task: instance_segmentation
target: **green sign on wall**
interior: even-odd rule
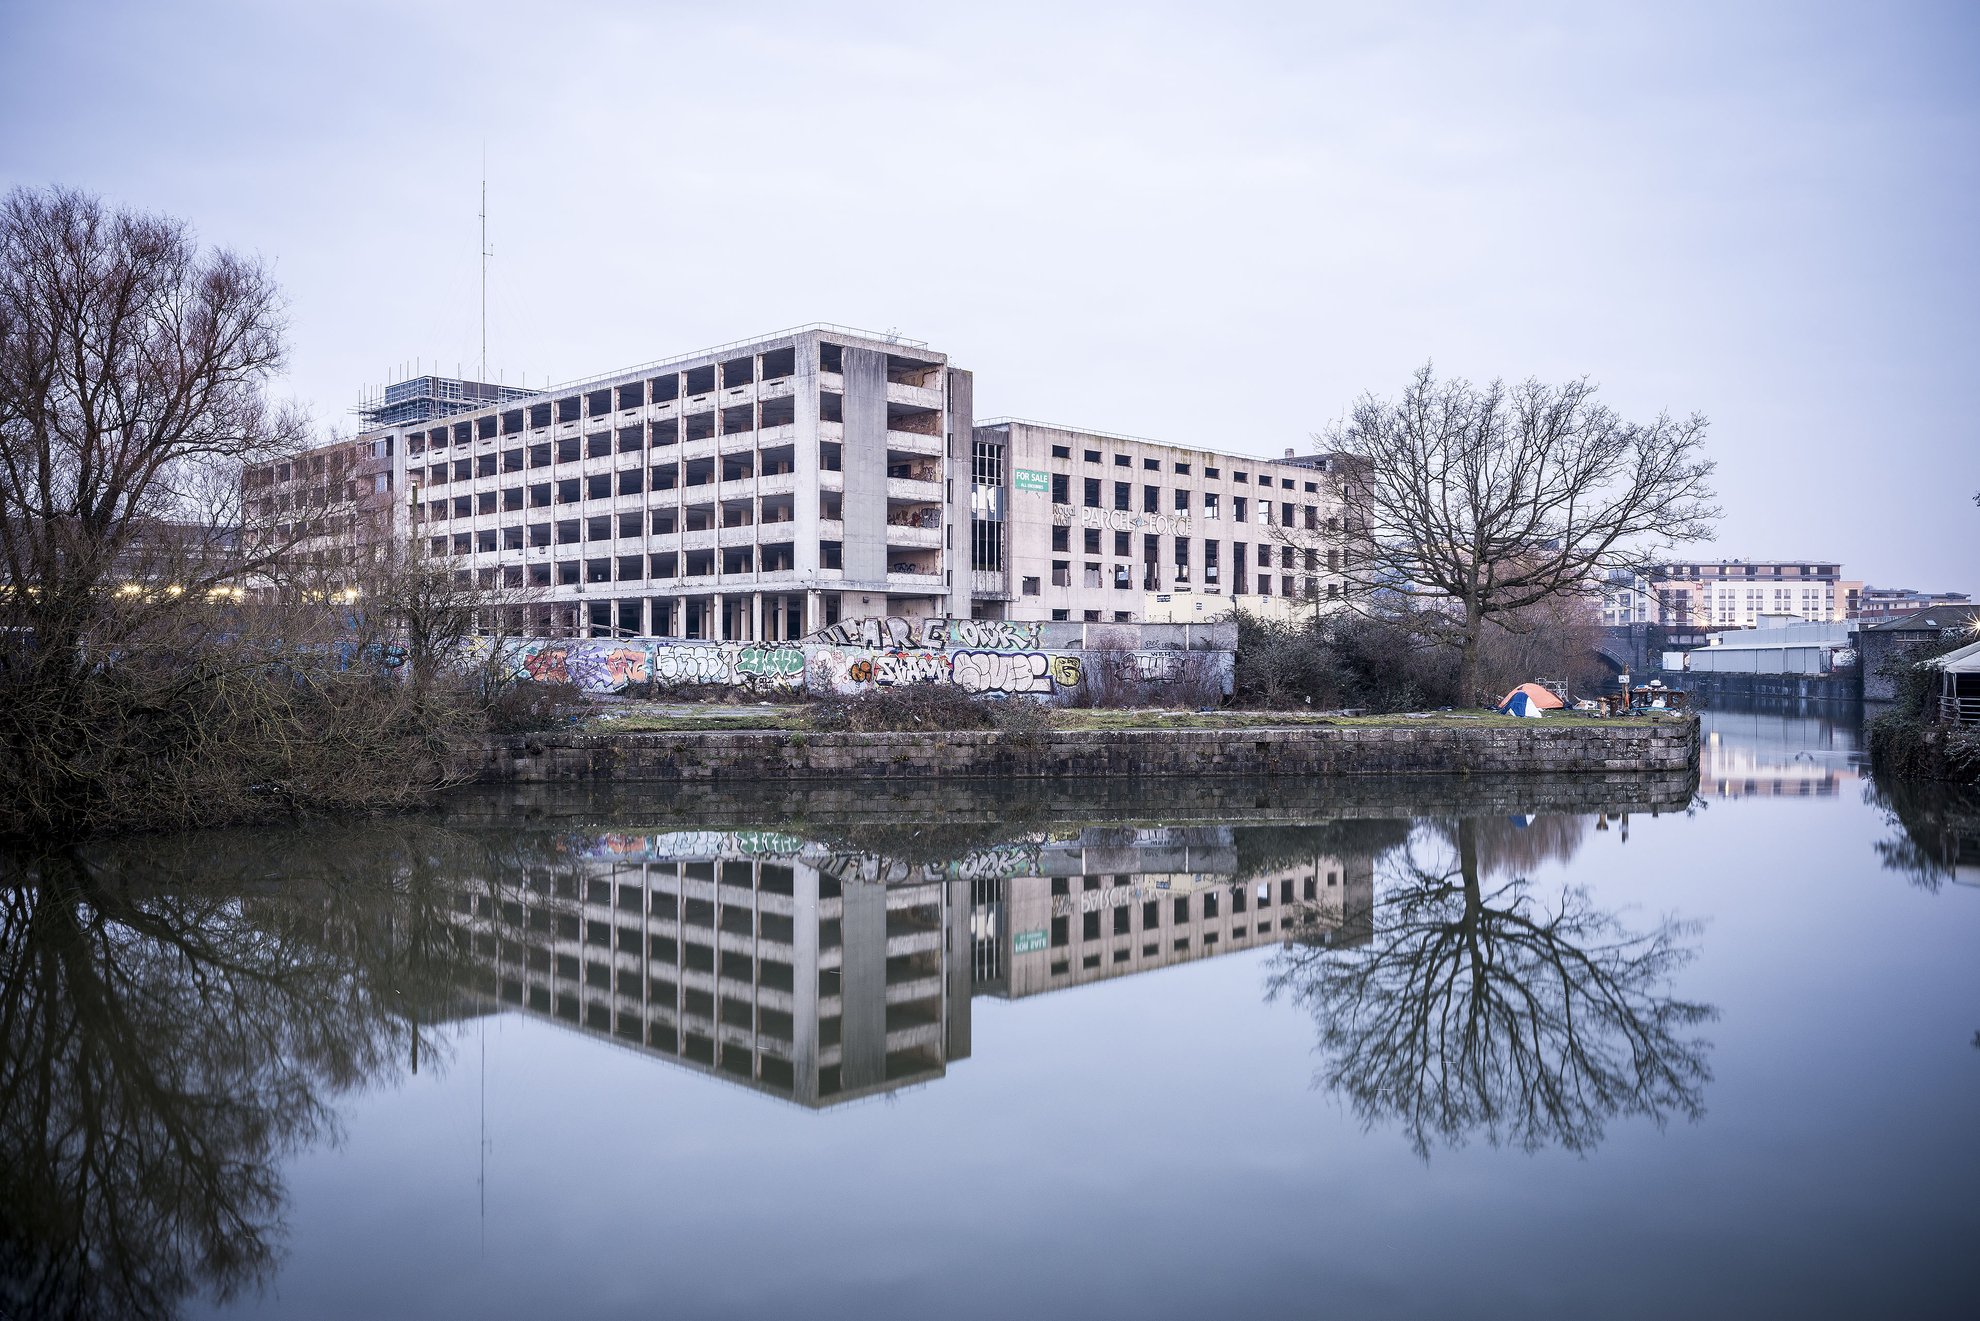
[[[1045,492],[1050,490],[1049,474],[1040,471],[1017,468],[1014,472],[1014,486],[1015,490]]]
[[[1013,953],[1020,954],[1034,952],[1048,948],[1049,936],[1047,930],[1034,930],[1016,933],[1013,940]]]

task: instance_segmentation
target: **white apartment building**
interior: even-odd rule
[[[846,618],[955,616],[1035,621],[1206,622],[1237,604],[1256,611],[1323,608],[1343,595],[1339,506],[1325,457],[1265,459],[1014,419],[972,425],[973,376],[918,342],[817,324],[522,396],[491,386],[426,378],[367,413],[391,422],[292,462],[249,471],[250,511],[276,524],[338,487],[358,514],[310,520],[318,548],[386,526],[490,587],[532,588],[525,627],[542,634],[790,641]]]
[[[1666,626],[1714,629],[1759,627],[1762,615],[1791,616],[1814,622],[1839,621],[1855,617],[1863,583],[1841,579],[1839,564],[1814,561],[1755,561],[1733,560],[1672,563],[1658,567],[1650,585],[1657,599],[1657,622]]]
[[[1601,621],[1606,627],[1655,622],[1657,617],[1657,597],[1649,579],[1641,573],[1628,569],[1610,569],[1604,574],[1601,584]]]

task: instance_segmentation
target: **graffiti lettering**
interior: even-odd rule
[[[964,651],[955,654],[953,676],[957,685],[972,693],[996,692],[1009,694],[1050,693],[1051,658],[1039,652],[1010,652]]]
[[[948,681],[951,676],[950,659],[946,655],[926,652],[889,652],[875,656],[872,669],[873,682],[884,685]]]
[[[1163,535],[1190,536],[1190,517],[1186,514],[1136,514],[1130,511],[1054,505],[1053,510],[1054,523],[1063,526],[1079,526],[1118,531],[1138,531]]]
[[[803,640],[806,644],[838,647],[859,646],[877,650],[900,650],[917,649],[940,651],[953,647],[984,649],[1027,649],[1039,646],[1042,626],[1036,622],[936,617],[917,619],[889,616],[845,620],[815,631]]]

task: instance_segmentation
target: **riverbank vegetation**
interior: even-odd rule
[[[1233,613],[1238,626],[1233,700],[1239,707],[1337,709],[1390,713],[1465,707],[1462,652],[1418,620],[1405,599],[1391,598],[1385,602],[1293,620],[1269,619],[1241,611]],[[1559,680],[1572,691],[1591,692],[1607,678],[1594,649],[1600,623],[1587,602],[1573,596],[1537,603],[1482,626],[1476,657],[1476,680],[1494,695],[1536,678]]]
[[[184,221],[121,209],[76,191],[17,189],[0,202],[0,686],[0,835],[52,837],[258,819],[305,809],[404,808],[466,773],[457,748],[515,698],[487,673],[442,671],[433,658],[479,618],[475,583],[405,556],[360,565],[321,548],[356,519],[356,475],[304,454],[317,441],[301,411],[270,400],[266,389],[286,361],[280,293],[260,260],[201,246]],[[311,464],[281,491],[251,496],[243,472]],[[527,703],[505,715],[527,723]]]
[[[1882,673],[1893,681],[1896,697],[1891,706],[1868,722],[1868,740],[1873,767],[1880,777],[1968,784],[1980,783],[1980,728],[1946,723],[1936,719],[1941,671],[1921,663],[1966,645],[1969,639],[1959,638],[1901,652],[1886,662]]]

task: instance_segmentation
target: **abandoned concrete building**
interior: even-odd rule
[[[352,537],[407,537],[487,587],[530,588],[522,627],[546,635],[687,637],[720,640],[791,640],[847,618],[878,616],[1199,623],[1241,603],[1251,608],[1323,607],[1341,594],[1338,508],[1324,458],[1262,459],[1010,419],[974,424],[972,375],[920,342],[816,324],[527,395],[477,383],[423,377],[359,412],[377,424],[353,440],[245,474],[250,511],[276,523],[304,505],[302,490],[342,486],[351,512],[310,524],[318,548]]]

